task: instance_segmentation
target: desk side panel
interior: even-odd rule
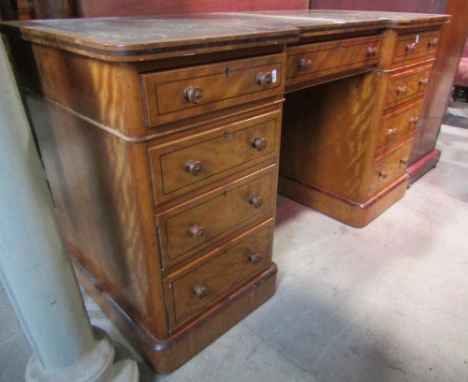
[[[73,257],[94,276],[101,291],[108,293],[126,309],[131,317],[155,335],[163,337],[166,325],[163,311],[162,284],[160,279],[158,250],[156,243],[150,180],[145,145],[125,142],[104,131],[97,128],[37,96],[28,95],[27,102],[58,215],[63,237]]]

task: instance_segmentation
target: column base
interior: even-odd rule
[[[96,302],[136,349],[145,356],[147,360],[157,373],[170,373],[185,363],[250,313],[269,299],[276,292],[276,280],[277,268],[275,264],[254,278],[197,318],[183,327],[166,339],[159,339],[154,336],[138,323],[131,319],[113,298],[108,294],[99,289],[97,282],[91,274],[80,265],[74,260],[74,264],[79,281],[86,291]]]
[[[407,176],[404,175],[364,203],[359,203],[346,199],[334,194],[324,191],[289,178],[279,176],[279,193],[280,193],[296,201],[319,211],[339,221],[356,228],[361,228],[367,225],[387,209],[404,196],[408,182]]]
[[[44,370],[40,362],[34,353],[32,355],[27,364],[25,375],[25,382],[98,382],[102,381],[111,382],[139,382],[139,374],[138,367],[135,361],[126,359],[114,363],[115,350],[111,341],[105,332],[98,328],[94,328],[94,332],[96,339],[96,345],[91,352],[82,357],[78,363],[70,367],[62,369]]]

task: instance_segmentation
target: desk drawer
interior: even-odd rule
[[[285,58],[285,54],[277,54],[262,57],[243,59],[219,63],[141,75],[143,91],[143,101],[145,108],[146,123],[150,127],[204,114],[225,108],[281,94],[283,83],[283,69]]]
[[[432,31],[428,32],[423,32],[400,35],[397,41],[393,62],[399,64],[416,60],[429,59],[435,57],[439,40],[440,32],[438,31]]]
[[[213,304],[229,292],[239,287],[250,278],[261,272],[271,264],[272,241],[273,235],[273,222],[271,219],[268,223],[264,223],[247,234],[233,240],[224,247],[216,250],[206,256],[209,259],[196,264],[187,271],[184,270],[174,277],[171,277],[170,286],[172,305],[169,310],[174,312],[173,325],[179,325],[191,318],[203,309]]]
[[[391,108],[408,101],[416,97],[420,97],[422,98],[426,90],[429,80],[432,67],[432,63],[431,65],[427,65],[411,70],[398,73],[391,76],[390,77],[387,89],[387,93],[385,103],[385,109]]]
[[[375,162],[373,168],[373,173],[370,184],[369,191],[369,195],[371,195],[388,185],[404,174],[407,167],[407,163],[412,147],[412,140],[404,142],[405,143],[391,152],[381,159]]]
[[[423,101],[419,101],[406,107],[385,115],[382,119],[379,133],[378,146],[376,153],[376,156],[383,154],[390,146],[399,141],[406,135],[415,130],[419,120]]]
[[[277,176],[277,165],[272,165],[194,199],[160,214],[156,218],[159,229],[160,248],[164,265],[171,265],[189,256],[200,252],[209,245],[235,231],[241,229],[243,225],[265,216],[273,216],[276,196]]]
[[[318,43],[296,46],[288,48],[287,70],[286,75],[286,85],[290,85],[305,81],[311,81],[334,74],[340,73],[367,67],[376,64],[379,60],[382,36],[372,36],[370,37],[365,37],[346,39],[330,42]]]
[[[149,151],[155,191],[155,196],[157,203],[161,203],[171,198],[214,182],[241,169],[266,160],[278,155],[281,125],[281,111],[276,111],[270,113],[246,119],[183,138],[174,142],[150,147]]]

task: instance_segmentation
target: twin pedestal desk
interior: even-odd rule
[[[365,226],[404,195],[407,185],[406,166],[437,48],[439,32],[448,17],[437,15],[325,11],[208,14],[152,18],[76,19],[6,23],[1,26],[31,116],[65,241],[82,284],[159,373],[176,369],[274,294],[276,267],[271,258],[277,188],[287,196],[354,227]]]

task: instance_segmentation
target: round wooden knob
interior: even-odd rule
[[[380,171],[379,174],[379,176],[383,178],[384,179],[385,179],[389,176],[388,175],[386,172],[382,171]]]
[[[406,51],[409,53],[413,52],[416,48],[417,47],[417,43],[415,42],[413,42],[406,45]]]
[[[203,165],[201,161],[190,159],[192,160],[188,160],[185,164],[185,170],[190,174],[194,176],[198,176],[201,172],[203,168]]]
[[[399,86],[397,89],[397,94],[402,95],[408,93],[408,87],[406,86]]]
[[[256,208],[258,208],[262,206],[263,205],[263,201],[262,197],[258,195],[254,195],[249,199],[249,203],[255,207]]]
[[[271,72],[262,72],[258,73],[256,78],[257,82],[261,87],[265,88],[271,85],[273,81],[273,77]]]
[[[199,226],[201,225],[194,224],[189,227],[188,232],[189,235],[194,238],[201,238],[204,236],[204,232],[203,227]]]
[[[432,39],[428,42],[428,46],[429,48],[433,48],[437,47],[438,43],[439,43],[439,39],[438,38],[434,38]]]
[[[247,257],[248,261],[253,264],[256,264],[260,262],[261,260],[261,256],[259,254],[255,253],[249,253]]]
[[[422,86],[427,86],[429,80],[427,79],[429,78],[422,78],[424,79],[420,79],[419,84]]]
[[[184,89],[184,95],[187,101],[196,104],[200,104],[202,100],[203,94],[203,90],[198,86],[190,86]]]
[[[299,59],[297,64],[300,69],[307,69],[311,67],[312,63],[311,59],[305,58],[304,57]]]
[[[195,295],[199,298],[203,298],[206,297],[207,293],[207,288],[204,286],[200,284],[193,286],[192,290],[194,294]]]
[[[397,128],[390,128],[392,129],[388,129],[387,134],[387,135],[391,136],[396,135],[398,131]]]
[[[377,55],[378,51],[377,47],[373,46],[372,46],[368,48],[367,53],[367,57],[370,58],[375,58]]]
[[[419,121],[419,117],[411,117],[410,119],[410,123],[413,124],[417,124]]]
[[[252,146],[259,151],[263,151],[266,149],[267,145],[267,141],[266,139],[262,137],[257,137],[259,138],[255,138],[252,142]]]

